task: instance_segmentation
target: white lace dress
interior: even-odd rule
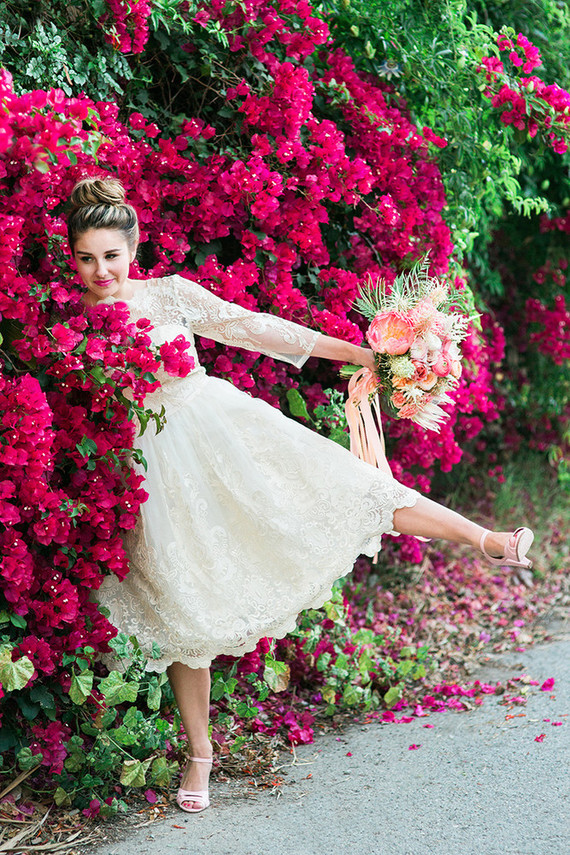
[[[161,658],[149,659],[148,670],[163,671],[173,660],[204,668],[219,654],[238,656],[254,649],[260,637],[281,637],[294,628],[297,614],[304,608],[321,606],[330,595],[333,582],[350,571],[358,554],[373,555],[379,548],[381,534],[392,531],[394,509],[414,504],[418,494],[358,459],[347,450],[288,418],[272,406],[241,391],[225,380],[206,376],[193,349],[196,367],[186,378],[161,377],[162,388],[146,397],[146,404],[158,410],[164,403],[168,424],[157,436],[151,425],[137,442],[148,464],[145,487],[149,494],[136,529],[126,538],[131,570],[122,582],[107,576],[96,597],[110,612],[110,622],[120,630],[135,637],[149,657],[153,641],[160,646]],[[151,281],[128,302],[131,319],[149,318],[155,328],[151,334],[156,344],[171,340],[181,333],[193,344],[193,334],[265,354],[301,366],[309,356],[319,333],[272,315],[252,312],[220,299],[203,287],[176,275]]]

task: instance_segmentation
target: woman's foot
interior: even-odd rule
[[[180,787],[176,799],[178,806],[183,810],[190,813],[196,813],[206,809],[210,805],[208,789],[210,771],[212,766],[212,757],[197,757],[193,756],[189,759],[184,771]]]

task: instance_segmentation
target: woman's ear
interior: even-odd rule
[[[138,241],[137,243],[133,248],[129,250],[129,262],[132,264],[136,257],[136,256],[138,249]]]

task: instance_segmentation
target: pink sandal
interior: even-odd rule
[[[210,804],[208,789],[203,791],[190,791],[179,788],[176,798],[176,802],[180,809],[189,813],[196,813],[201,812],[207,808]],[[212,764],[212,759],[206,758],[191,757],[188,759],[192,762]],[[201,807],[186,807],[184,803],[191,802],[198,803]]]
[[[511,566],[517,568],[522,568],[530,570],[532,563],[526,556],[534,540],[534,534],[529,528],[521,527],[514,532],[509,539],[505,547],[504,556],[500,558],[496,558],[491,556],[486,552],[484,544],[487,536],[491,532],[485,529],[481,535],[480,544],[481,551],[487,560],[492,564],[500,566]]]

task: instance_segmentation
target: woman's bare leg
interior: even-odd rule
[[[176,661],[167,670],[168,677],[176,699],[184,729],[187,736],[191,756],[207,758],[212,757],[212,748],[209,738],[210,674],[209,668],[194,669]],[[189,763],[182,780],[182,788],[193,792],[207,790],[210,768],[207,764]],[[198,802],[191,807],[200,807]]]
[[[402,534],[413,535],[429,538],[439,538],[453,542],[467,544],[479,549],[480,539],[485,528],[464,517],[460,514],[424,496],[420,496],[414,507],[397,509],[394,514],[394,529]],[[486,539],[485,548],[489,554],[499,557],[503,555],[510,532],[490,532]]]

